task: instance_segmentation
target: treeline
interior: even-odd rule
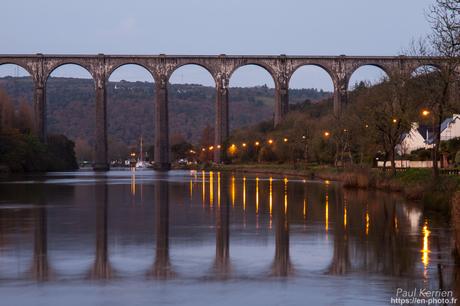
[[[110,159],[117,159],[123,157],[138,145],[140,137],[143,136],[145,145],[153,144],[154,132],[154,84],[147,82],[121,82],[108,82],[108,134]],[[64,134],[75,141],[77,154],[80,159],[91,160],[94,143],[95,120],[94,95],[94,82],[89,79],[57,78],[50,78],[47,83],[47,116],[48,132],[56,134]],[[171,145],[180,144],[184,138],[190,143],[197,145],[201,143],[203,131],[209,126],[213,127],[215,119],[215,87],[193,84],[171,84],[169,88],[169,118],[171,141]],[[274,89],[266,86],[259,86],[248,88],[230,88],[229,94],[230,102],[230,124],[232,129],[250,125],[260,121],[273,119],[274,101]],[[8,77],[0,79],[0,88],[4,88],[8,95],[32,103],[33,89],[32,79],[25,77],[19,78]],[[331,93],[315,89],[295,89],[290,91],[290,98],[292,106],[306,100],[317,101],[330,96]]]
[[[349,95],[349,101],[340,117],[334,116],[332,99],[327,99],[320,103],[305,102],[292,107],[289,113],[280,125],[274,129],[269,121],[258,124],[252,127],[234,131],[228,144],[228,157],[230,162],[263,162],[325,164],[339,166],[349,164],[374,165],[379,160],[393,161],[398,158],[396,148],[403,136],[410,131],[412,122],[419,122],[434,128],[445,119],[460,110],[458,100],[450,98],[448,103],[443,104],[444,110],[442,117],[438,117],[433,109],[433,94],[442,91],[442,84],[439,80],[438,71],[432,71],[403,81],[396,82],[385,79],[378,85],[361,82]],[[455,162],[456,153],[460,148],[457,140],[444,143],[441,147],[448,154],[449,162]],[[432,156],[432,151],[415,153]],[[422,111],[428,112],[429,116],[423,116]],[[432,137],[436,137],[434,131]]]
[[[62,135],[52,135],[48,136],[46,144],[42,143],[34,133],[34,124],[33,111],[31,105],[22,99],[16,107],[15,104],[5,91],[0,90],[0,172],[23,172],[46,171],[54,171],[73,170],[78,168],[74,150],[74,143]]]

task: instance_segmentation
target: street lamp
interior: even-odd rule
[[[329,131],[326,131],[325,130],[324,135],[326,138],[330,136],[330,132]]]
[[[274,141],[271,139],[269,139],[268,142],[270,145],[273,144]]]
[[[288,138],[284,138],[283,140],[285,143],[288,142]]]
[[[425,109],[421,111],[422,115],[422,116],[426,117],[430,115],[430,111]]]
[[[255,144],[255,146],[259,146],[260,145],[259,141],[256,141]]]

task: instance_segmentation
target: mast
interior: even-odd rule
[[[143,138],[141,134],[140,143],[140,155],[139,155],[140,157],[140,161],[143,161],[144,160],[143,155]]]

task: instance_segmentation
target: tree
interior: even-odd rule
[[[437,161],[439,154],[441,138],[441,125],[446,116],[458,107],[453,100],[455,91],[458,90],[458,75],[460,60],[460,0],[435,0],[428,13],[428,20],[431,24],[432,32],[426,39],[421,41],[415,51],[418,55],[433,56],[440,56],[446,59],[443,66],[435,69],[428,67],[420,71],[424,73],[423,77],[419,76],[421,83],[420,89],[421,89],[425,98],[426,104],[432,113],[433,135],[433,176],[437,177],[439,174]]]
[[[214,130],[208,123],[205,128],[203,130],[200,140],[200,147],[202,148],[200,151],[200,160],[204,162],[209,161],[213,159],[213,151],[208,149],[212,146],[213,146],[214,140]]]
[[[19,104],[18,110],[15,117],[15,121],[14,126],[18,129],[24,133],[32,133],[34,129],[34,114],[31,105],[24,100],[21,100]]]
[[[13,128],[14,122],[14,107],[9,96],[7,94],[3,89],[0,89],[0,131],[5,131],[5,130]]]
[[[86,140],[81,138],[77,138],[75,141],[75,150],[76,156],[79,161],[91,161],[92,159],[93,153],[93,149],[90,145]]]
[[[406,81],[394,75],[392,82],[384,78],[381,83],[370,88],[360,88],[358,93],[353,96],[354,104],[354,109],[359,108],[359,128],[366,131],[358,137],[368,137],[384,152],[385,162],[390,159],[393,176],[396,172],[396,147],[401,141],[402,135],[410,130],[411,124],[414,114],[410,110],[414,108],[412,100],[408,98],[408,89],[405,85]],[[349,124],[356,126],[356,121]],[[365,144],[366,140],[361,142]]]

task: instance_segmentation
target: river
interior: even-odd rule
[[[416,288],[452,290],[455,297],[460,286],[460,270],[455,266],[452,254],[452,230],[446,217],[428,212],[396,195],[382,192],[344,189],[337,183],[326,181],[307,181],[299,179],[206,172],[173,171],[166,173],[147,171],[113,170],[104,174],[85,171],[16,176],[0,181],[0,305],[388,305],[399,289],[410,291]]]

